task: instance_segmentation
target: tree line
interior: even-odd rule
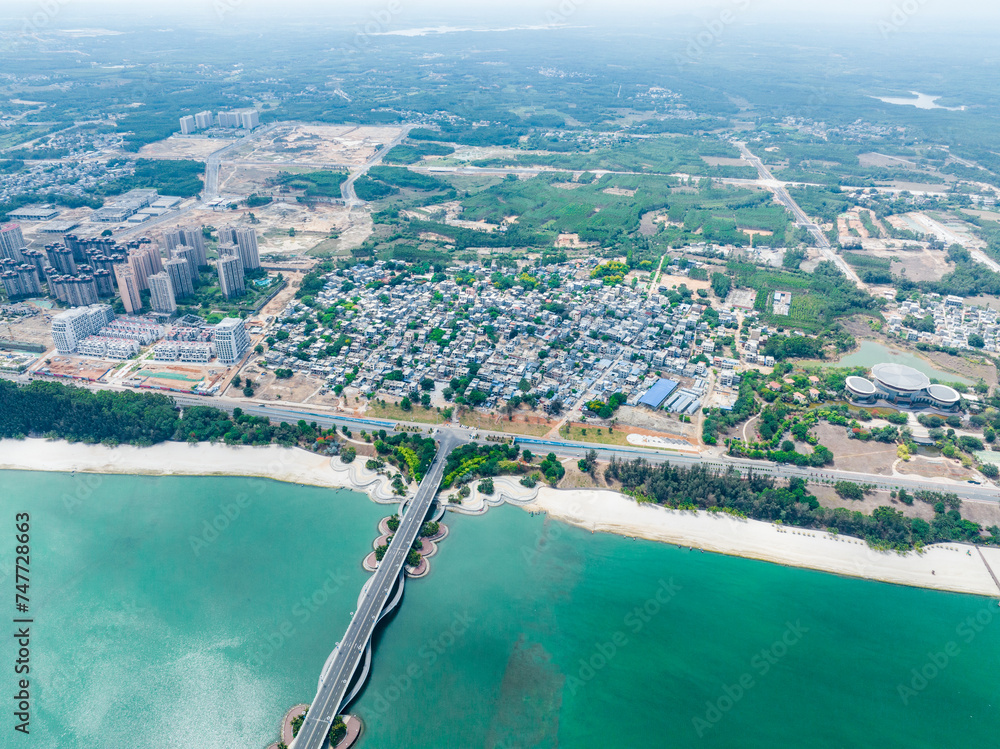
[[[301,420],[294,425],[286,423],[272,424],[268,418],[246,414],[238,408],[231,414],[211,406],[189,406],[181,412],[169,396],[157,393],[94,391],[52,382],[36,381],[26,386],[0,379],[0,438],[17,438],[39,436],[91,444],[147,446],[173,440],[190,442],[221,441],[233,445],[279,445],[316,447],[320,442],[333,440],[332,432]]]
[[[654,466],[642,459],[622,461],[613,458],[605,472],[606,479],[620,482],[625,490],[640,500],[676,508],[727,512],[755,519],[799,527],[821,529],[865,539],[874,548],[906,550],[925,544],[952,541],[1000,545],[1000,527],[991,526],[985,536],[981,526],[961,517],[959,499],[928,495],[917,498],[934,505],[933,521],[907,517],[897,510],[887,506],[878,507],[871,515],[842,508],[830,509],[821,507],[816,497],[808,493],[805,481],[794,477],[784,487],[768,476],[751,472],[746,478],[733,468],[723,471],[703,466],[681,467],[668,464]]]

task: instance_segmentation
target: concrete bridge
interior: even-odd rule
[[[405,560],[424,522],[440,484],[448,454],[462,439],[451,431],[441,430],[438,451],[415,495],[407,504],[399,525],[386,552],[376,571],[363,588],[356,611],[343,638],[330,655],[321,674],[318,690],[298,735],[292,745],[293,749],[323,749],[334,719],[359,692],[367,676],[371,661],[371,639],[378,621],[398,605],[402,596]]]

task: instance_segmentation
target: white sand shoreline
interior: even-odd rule
[[[296,448],[273,446],[230,446],[222,444],[169,442],[141,448],[128,445],[113,447],[37,439],[0,440],[0,470],[14,470],[160,476],[229,476],[272,479],[276,481],[329,488],[345,488],[365,493],[377,501],[387,501],[381,489],[385,479],[364,468],[362,460],[334,471],[329,457]]]
[[[1000,593],[975,547],[952,543],[929,546],[922,554],[873,551],[863,541],[812,530],[801,530],[758,521],[739,519],[720,513],[675,511],[651,505],[642,505],[616,492],[604,490],[560,490],[544,487],[529,490],[502,478],[502,495],[512,495],[524,509],[544,511],[556,519],[597,532],[632,536],[720,553],[883,582],[994,597]],[[276,447],[234,447],[218,444],[165,443],[145,448],[127,446],[111,447],[37,439],[0,441],[0,470],[19,470],[165,476],[246,476],[330,488],[344,488],[362,492],[379,502],[397,502],[385,480],[356,461],[349,466],[301,449]],[[1000,577],[1000,548],[988,547],[981,549],[993,572]]]
[[[860,539],[830,534],[824,531],[793,528],[755,520],[742,519],[723,513],[680,511],[637,502],[619,493],[606,490],[559,490],[544,487],[530,509],[541,509],[552,517],[589,530],[635,537],[802,568],[882,582],[1000,598],[1000,591],[975,547],[956,543],[937,544],[926,547],[920,554],[875,551]],[[994,573],[1000,577],[1000,549],[982,546],[982,552]]]

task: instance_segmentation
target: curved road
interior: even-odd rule
[[[380,163],[388,152],[404,140],[414,125],[403,125],[400,133],[391,141],[379,150],[361,167],[350,175],[341,185],[342,196],[347,206],[351,207],[361,205],[365,202],[358,199],[355,191],[354,184],[357,179],[368,172],[372,167]]]

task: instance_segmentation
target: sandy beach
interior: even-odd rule
[[[1000,596],[1000,591],[975,547],[958,544],[938,544],[926,547],[922,553],[881,552],[872,549],[862,540],[815,530],[805,530],[734,517],[724,513],[678,511],[636,502],[618,492],[594,490],[565,491],[543,488],[530,509],[542,509],[554,518],[591,530],[637,537],[787,565],[885,582],[994,597]],[[986,546],[981,550],[992,571],[1000,577],[1000,549]]]
[[[259,477],[285,482],[332,488],[347,488],[360,491],[380,501],[386,501],[380,489],[385,478],[365,469],[361,460],[335,471],[331,466],[331,459],[302,449],[273,446],[254,447],[204,443],[193,444],[169,442],[143,448],[125,445],[114,447],[38,439],[0,440],[0,469],[137,475],[178,476],[236,476]]]
[[[527,510],[547,512],[551,517],[586,529],[703,549],[708,551],[885,582],[994,597],[1000,596],[1000,591],[987,566],[1000,578],[1000,549],[988,546],[980,550],[961,544],[936,544],[919,553],[877,552],[862,541],[815,530],[801,530],[753,520],[738,519],[723,513],[676,511],[634,501],[616,492],[604,490],[561,490],[544,487],[527,490],[512,479],[500,478],[491,505],[508,497]],[[0,441],[0,469],[147,475],[215,475],[261,477],[293,483],[361,491],[377,502],[397,502],[384,478],[364,468],[359,460],[348,466],[301,449],[276,447],[236,447],[207,444],[166,443],[146,448],[128,446],[110,447],[37,439]],[[484,505],[473,512],[484,512],[487,508],[474,491],[469,503]]]

